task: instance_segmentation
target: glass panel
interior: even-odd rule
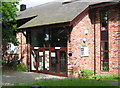
[[[36,65],[37,67],[36,60],[36,54],[34,50],[32,50],[31,55],[31,70],[36,70]]]
[[[107,11],[103,11],[101,14],[101,19],[104,20],[108,20],[108,12]]]
[[[107,21],[103,21],[105,22],[102,22],[102,30],[107,30],[107,26],[108,22]]]
[[[67,31],[64,29],[52,29],[51,34],[51,46],[54,47],[66,47],[67,45]]]
[[[108,69],[108,62],[104,62],[100,63],[102,64],[101,70],[107,71]]]
[[[108,50],[108,42],[102,42],[101,45],[101,50]]]
[[[43,32],[44,33],[42,29],[37,29],[39,30],[35,30],[31,31],[31,43],[32,47],[43,47],[44,39],[43,41],[44,36]]]
[[[101,40],[108,40],[108,31],[101,31]]]
[[[105,11],[101,13],[101,18],[102,26],[102,30],[107,30],[108,20],[108,13],[109,12]]]
[[[49,50],[45,50],[45,70],[48,71],[49,71]]]
[[[52,68],[52,72],[56,72],[57,71],[56,67],[57,69],[57,55],[55,51],[52,51],[51,54],[51,58]]]
[[[60,51],[60,72],[65,74],[66,72],[66,52],[64,51]]]
[[[108,60],[108,52],[101,52],[101,60]]]
[[[38,70],[43,70],[43,51],[39,51],[38,54]]]

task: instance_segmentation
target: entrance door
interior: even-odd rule
[[[66,49],[67,45],[67,32],[64,28],[60,28],[58,29],[53,29],[39,30],[41,31],[36,30],[32,31],[31,36],[31,46],[32,44],[31,51],[31,71],[34,71],[46,73],[55,74],[57,75],[62,74],[66,75],[66,68],[67,68],[66,64],[67,60],[66,58],[67,52],[66,54],[67,48]],[[35,64],[37,66],[34,66],[34,62]]]
[[[54,73],[66,74],[66,49],[65,48],[61,48],[61,49],[53,51],[52,49],[51,54],[51,71]]]
[[[42,72],[47,72],[59,74],[66,74],[66,49],[64,48],[59,49],[51,48],[40,48],[36,49],[32,48],[31,51],[31,71]]]

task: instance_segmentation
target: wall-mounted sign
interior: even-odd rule
[[[51,57],[56,57],[56,56],[55,52],[51,52]]]
[[[39,52],[39,56],[43,56],[43,52]]]
[[[62,47],[55,47],[55,49],[60,49]]]
[[[34,49],[38,49],[40,47],[34,47]]]
[[[10,54],[18,54],[18,46],[13,45],[15,44],[9,43],[8,44],[8,48],[7,53]]]
[[[88,56],[89,56],[89,54],[88,45],[80,45],[80,53],[81,57]]]

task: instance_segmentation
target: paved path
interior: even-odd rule
[[[28,72],[14,72],[16,73],[3,74],[2,77],[2,85],[8,86],[13,85],[19,83],[20,84],[29,83],[42,79],[63,79],[67,77],[64,77],[56,76],[45,74],[40,73]]]

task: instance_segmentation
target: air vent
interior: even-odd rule
[[[67,4],[72,2],[74,0],[63,0],[62,4]]]

